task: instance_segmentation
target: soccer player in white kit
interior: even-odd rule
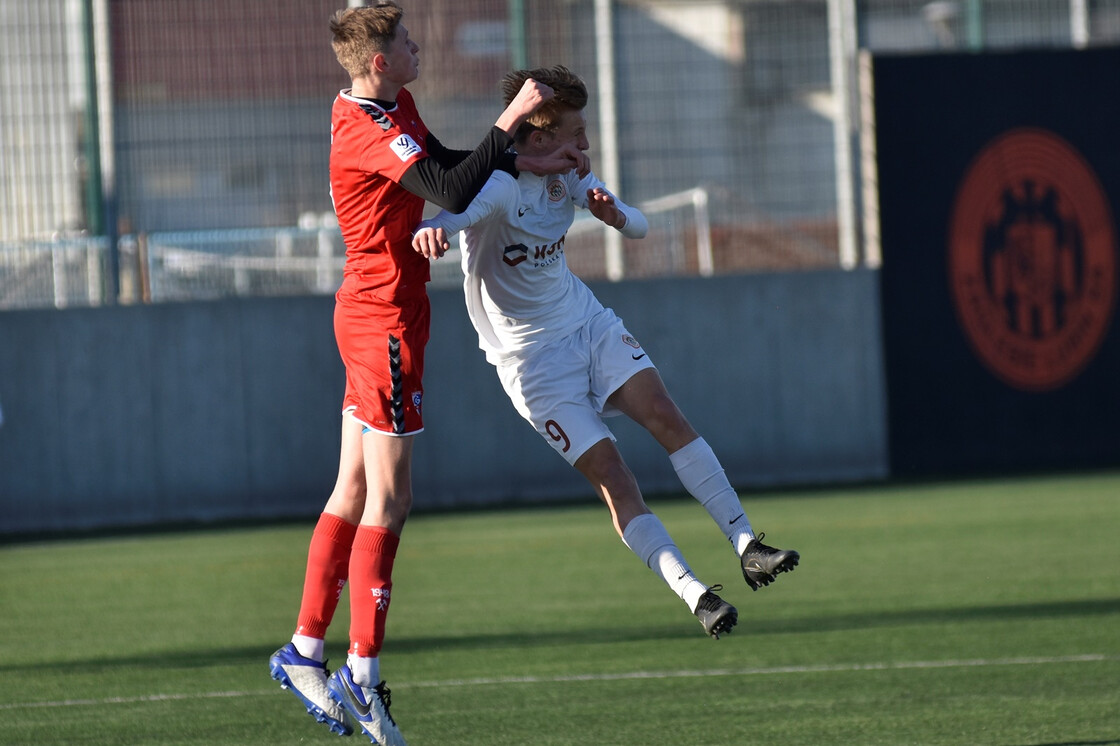
[[[516,408],[561,456],[583,474],[612,512],[614,527],[625,544],[686,603],[712,638],[731,631],[737,621],[737,609],[713,592],[722,588],[698,581],[659,518],[649,510],[602,417],[623,413],[647,429],[666,451],[685,488],[703,505],[734,547],[746,582],[754,591],[798,565],[799,553],[761,544],[715,454],[678,409],[649,356],[611,309],[605,308],[565,263],[564,240],[578,206],[629,238],[644,238],[648,225],[644,214],[613,196],[593,173],[540,176],[522,172],[518,177],[497,170],[463,214],[442,212],[418,226],[412,246],[428,259],[438,259],[449,247],[447,237],[463,230],[462,253],[467,309],[486,357],[496,368],[503,387]],[[564,66],[511,72],[501,83],[507,104],[529,77],[551,87],[555,95],[521,126],[513,138],[518,154],[546,153],[567,142],[587,151],[585,108],[588,96],[585,84]]]

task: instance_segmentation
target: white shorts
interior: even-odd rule
[[[515,358],[496,366],[503,387],[517,410],[560,455],[572,464],[594,444],[606,438],[615,439],[601,417],[620,414],[606,400],[635,374],[654,365],[635,338],[629,334],[616,314],[608,308],[592,317],[584,326],[566,337],[533,350],[524,358]]]

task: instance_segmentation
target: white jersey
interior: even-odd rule
[[[533,347],[570,335],[603,307],[588,287],[567,268],[563,242],[574,217],[575,207],[588,208],[587,190],[605,186],[592,172],[581,180],[576,173],[540,177],[526,172],[516,179],[506,172],[496,171],[463,214],[443,212],[418,227],[442,227],[450,235],[464,230],[461,246],[467,311],[479,337],[479,344],[491,363],[497,364],[523,354]],[[628,220],[622,234],[634,238],[643,238],[648,227],[644,214],[616,199],[615,204]]]

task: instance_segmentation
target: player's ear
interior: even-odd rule
[[[370,66],[370,72],[377,72],[382,73],[388,70],[388,64],[384,54],[382,53],[375,53],[371,59]]]

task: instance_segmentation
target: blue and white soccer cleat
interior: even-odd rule
[[[305,706],[308,713],[314,717],[316,721],[327,725],[332,732],[342,736],[350,736],[353,731],[346,718],[344,709],[331,697],[327,686],[328,672],[324,663],[301,656],[292,643],[288,643],[273,654],[269,662],[271,677],[280,682],[282,688],[291,691]]]
[[[349,665],[343,665],[330,676],[327,684],[331,697],[343,707],[360,726],[373,743],[382,746],[407,746],[406,742],[390,713],[390,691],[383,681],[371,689],[354,683]]]

